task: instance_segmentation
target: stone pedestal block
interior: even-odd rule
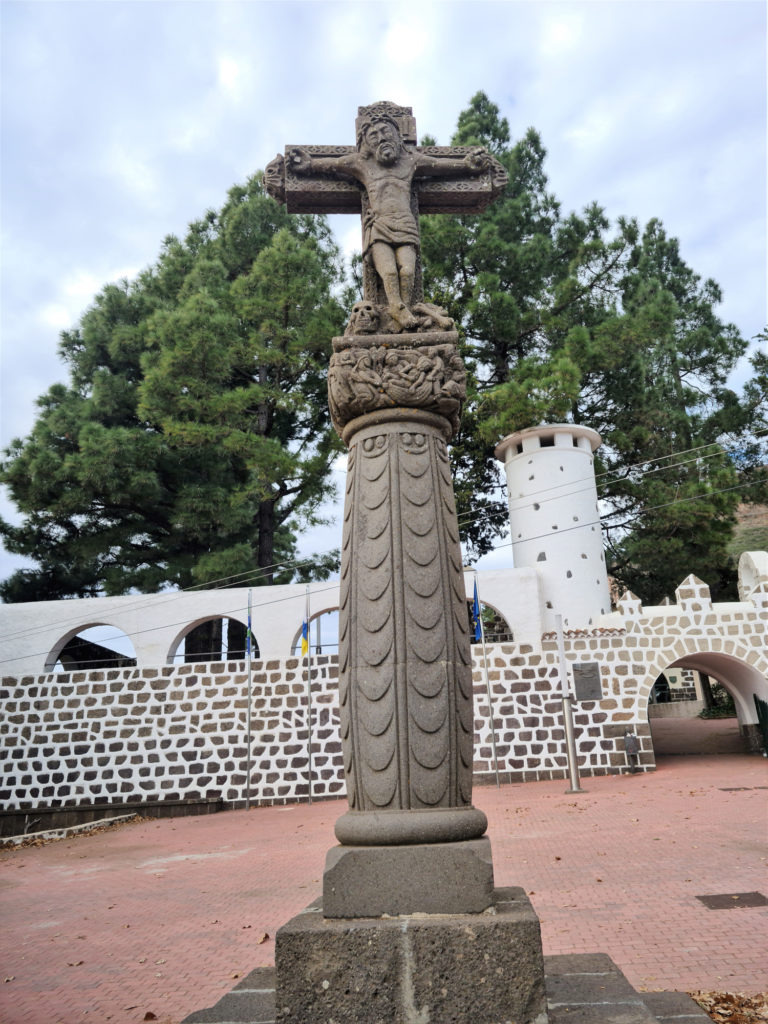
[[[323,914],[329,918],[360,918],[420,913],[437,914],[481,913],[491,906],[493,898],[493,873],[491,845],[487,837],[466,842],[425,844],[394,847],[334,847],[328,852],[323,880]]]
[[[541,939],[538,919],[522,888],[496,889],[491,907],[482,914],[418,915],[371,919],[332,919],[325,917],[319,900],[282,927],[276,935],[276,1021],[297,1024],[478,1024],[546,1024],[547,1018]]]

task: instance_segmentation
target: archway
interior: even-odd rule
[[[45,670],[59,672],[86,671],[103,668],[127,667],[136,665],[136,654],[132,642],[121,628],[106,623],[93,623],[70,630],[62,636],[49,653],[45,661]]]
[[[706,649],[684,654],[670,660],[656,676],[648,694],[648,719],[656,756],[680,754],[740,754],[759,753],[764,747],[755,698],[768,702],[768,679],[749,662],[750,654],[744,650],[742,658],[719,650]],[[695,700],[667,700],[656,704],[653,700],[660,678],[675,682],[679,678],[691,681],[695,689]],[[713,693],[717,699],[718,690],[732,700],[732,714],[728,713],[728,700],[712,701]],[[707,712],[713,703],[719,703],[723,714]],[[668,693],[674,695],[676,686],[668,686]]]
[[[319,654],[337,654],[339,637],[339,612],[337,607],[330,609],[325,609],[310,617],[308,642],[312,656]],[[303,622],[294,635],[291,650],[292,656],[302,656],[302,642]]]
[[[510,642],[514,640],[512,629],[504,616],[498,609],[484,601],[480,601],[482,624],[486,643],[493,643]],[[473,600],[467,600],[470,643],[479,642],[475,640],[474,609]]]
[[[196,620],[186,625],[174,640],[168,655],[169,664],[175,664],[245,660],[247,653],[246,624],[232,617],[214,616]],[[252,639],[251,654],[253,658],[259,658],[259,649],[256,637]]]

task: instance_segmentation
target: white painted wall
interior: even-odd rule
[[[547,631],[555,629],[555,615],[562,614],[565,628],[586,628],[597,625],[603,615],[611,614],[610,596],[604,556],[592,452],[600,445],[600,435],[592,429],[569,424],[540,425],[509,435],[496,447],[496,457],[504,463],[507,479],[511,533],[515,568],[534,568],[540,575],[545,598],[544,625]]]
[[[171,664],[185,634],[194,626],[212,617],[225,617],[247,623],[248,588],[229,589],[23,603],[0,606],[0,675],[18,677],[52,670],[64,645],[84,629],[98,625],[112,626],[116,634],[125,633],[133,645],[138,667],[157,667]],[[535,570],[521,569],[478,572],[478,591],[481,602],[497,609],[508,622],[518,643],[541,645],[543,600],[539,575]],[[252,628],[259,646],[260,661],[289,658],[300,631],[305,614],[306,588],[304,584],[252,588]],[[312,619],[339,606],[339,581],[310,583],[310,612]],[[473,595],[474,573],[464,573],[468,600]]]

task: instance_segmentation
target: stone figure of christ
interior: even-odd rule
[[[419,243],[419,227],[411,205],[412,184],[415,177],[452,177],[483,173],[490,165],[490,155],[479,146],[462,157],[434,156],[405,148],[397,122],[380,112],[365,119],[358,131],[356,151],[333,157],[314,157],[299,147],[290,148],[285,156],[291,169],[298,174],[320,173],[350,177],[361,183],[367,193],[368,207],[363,218],[363,258],[371,260],[384,288],[390,316],[404,329],[415,327],[417,321],[410,309]]]

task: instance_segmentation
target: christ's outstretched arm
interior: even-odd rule
[[[414,155],[416,163],[415,172],[417,177],[430,176],[458,176],[466,174],[480,174],[486,171],[491,165],[491,159],[489,153],[483,147],[475,147],[463,157],[435,156],[417,151]]]
[[[287,168],[300,175],[316,173],[333,175],[337,173],[347,174],[361,181],[361,162],[359,154],[355,152],[348,153],[333,157],[314,157],[301,147],[292,147],[286,151],[286,160]]]

